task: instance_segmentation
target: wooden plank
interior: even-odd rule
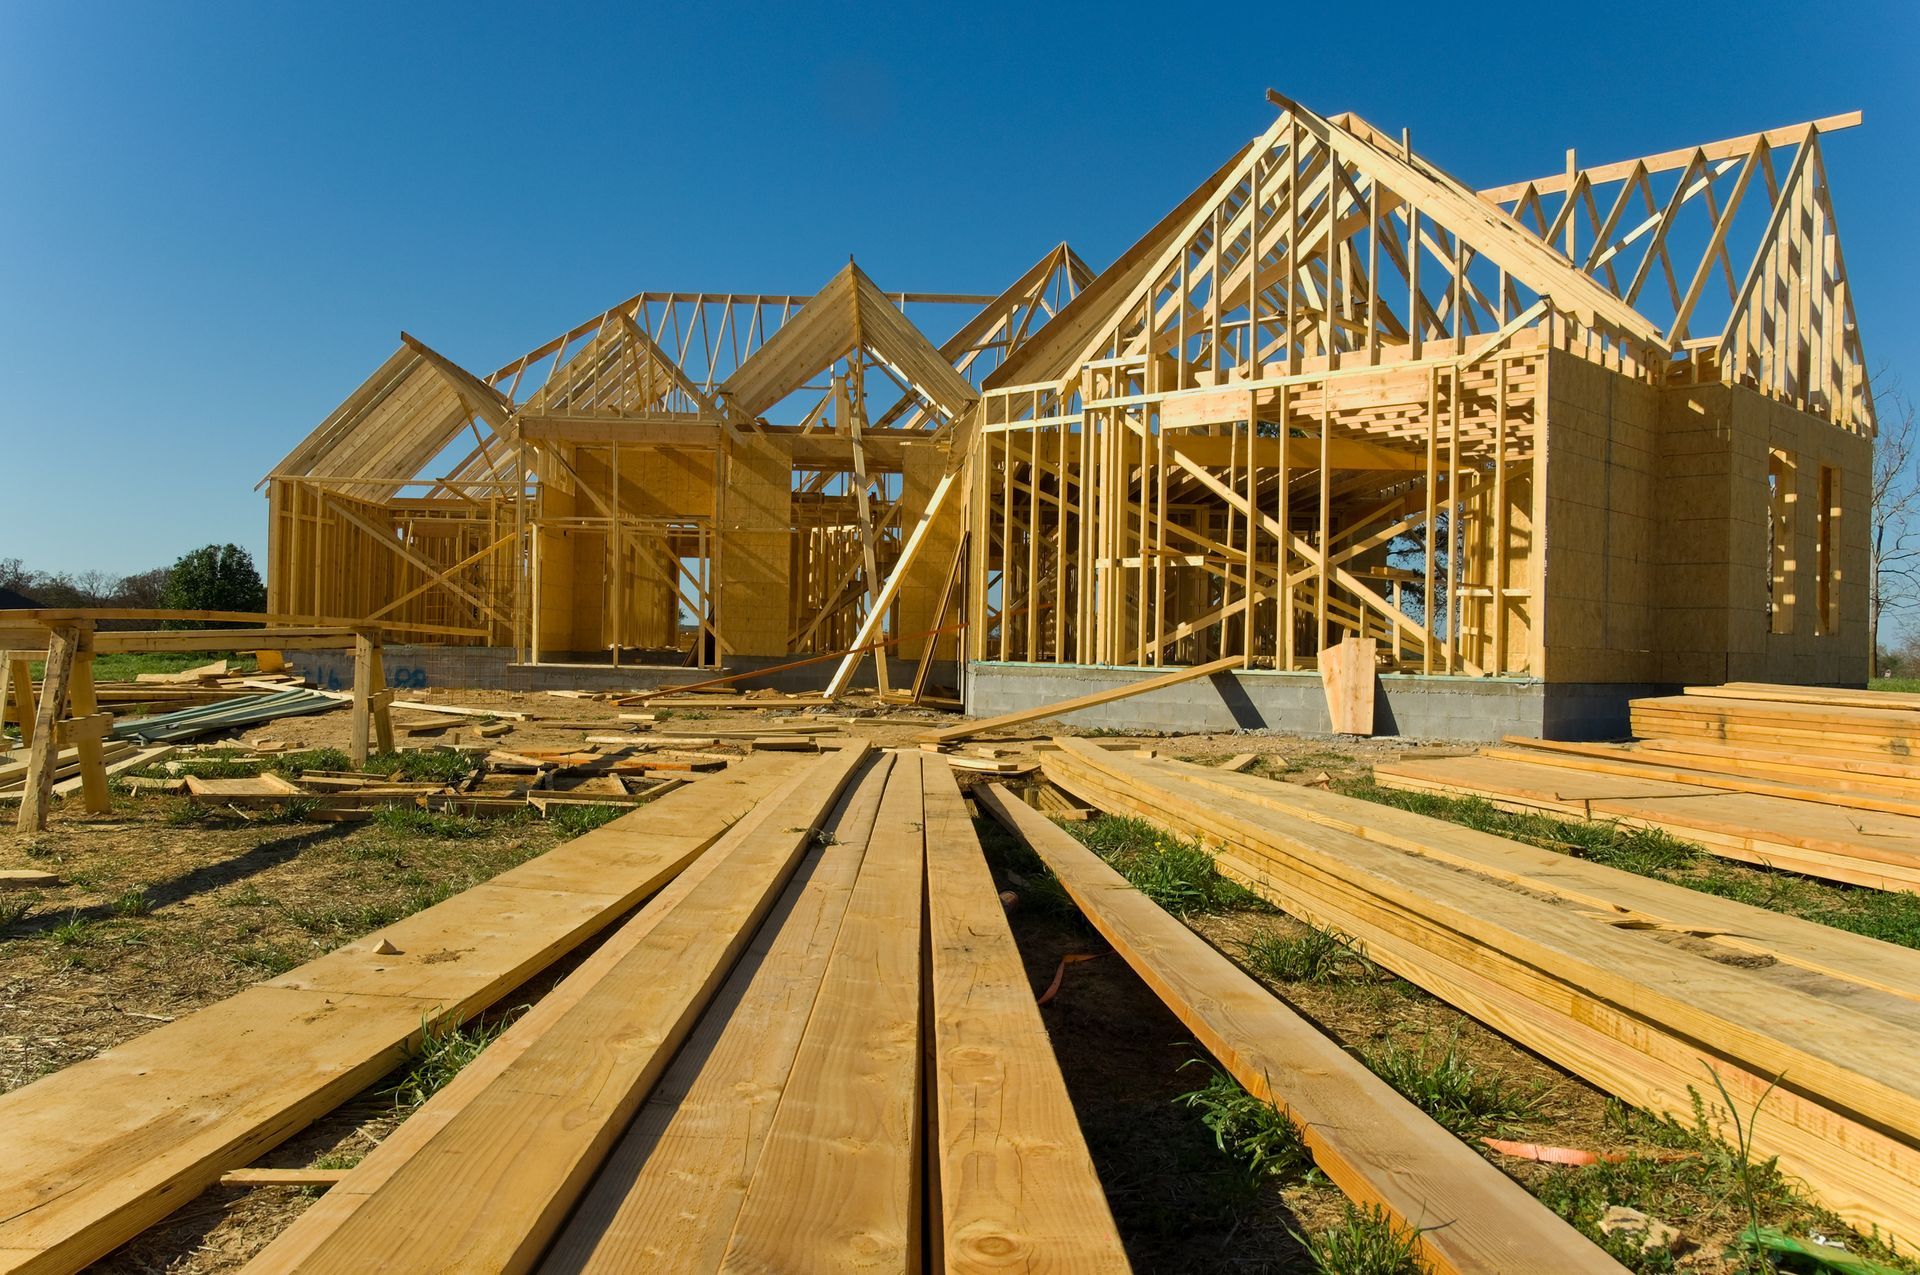
[[[1370,736],[1374,733],[1375,710],[1375,639],[1348,638],[1337,645],[1320,651],[1317,661],[1325,693],[1332,733]]]
[[[921,1193],[920,1092],[921,925],[924,845],[923,781],[920,757],[896,755],[869,845],[778,1111],[774,1117],[720,1269],[727,1272],[840,1275],[855,1271],[895,1272],[917,1268]]]
[[[326,1188],[338,1183],[348,1173],[345,1169],[298,1168],[244,1168],[227,1171],[220,1176],[218,1185],[229,1187],[313,1187]]]
[[[211,1185],[225,1169],[245,1165],[387,1071],[421,1035],[424,1021],[465,1018],[594,935],[670,879],[797,771],[790,760],[751,759],[711,783],[670,796],[353,944],[0,1098],[0,1234],[0,1271],[72,1271],[104,1255]],[[370,951],[381,937],[400,950],[396,955]]]
[[[1573,772],[1548,764],[1483,756],[1398,761],[1376,765],[1376,779],[1386,786],[1475,794],[1510,809],[1538,811],[1662,830],[1723,857],[1877,889],[1920,890],[1920,816],[1856,809],[1782,796],[1723,791],[1660,778]]]
[[[1689,1120],[1697,1096],[1718,1128],[1728,1120],[1727,1109],[1700,1079],[1710,1066],[1743,1111],[1767,1095],[1768,1118],[1758,1122],[1755,1144],[1856,1225],[1910,1234],[1920,1220],[1920,1143],[1908,1122],[1913,1100],[1883,1095],[1882,1086],[1915,1088],[1914,1075],[1891,1060],[1920,1038],[1920,979],[1912,975],[1913,952],[1888,946],[1878,965],[1906,994],[1824,982],[1778,960],[1729,964],[1673,933],[1693,934],[1619,907],[1572,909],[1496,872],[1462,873],[1449,850],[1409,850],[1395,837],[1360,837],[1338,830],[1338,819],[1289,823],[1249,799],[1204,792],[1206,785],[1262,784],[1210,770],[1143,763],[1068,740],[1046,759],[1049,772],[1102,803],[1222,845],[1221,868],[1296,915],[1338,927],[1362,942],[1371,958],[1628,1101]],[[1787,919],[1746,907],[1754,929]],[[1797,1076],[1795,1085],[1767,1092],[1782,1072]],[[1386,808],[1320,793],[1353,807]]]
[[[1016,1269],[1099,1275],[1131,1269],[1005,916],[1005,912],[952,773],[940,760],[925,760],[929,975],[936,1118],[934,1137],[941,1214],[940,1248],[946,1272],[959,1275]]]
[[[805,771],[781,802],[729,847],[711,872],[648,921],[646,935],[551,1022],[514,1025],[517,1053],[484,1088],[448,1099],[444,1089],[411,1118],[431,1130],[403,1159],[368,1172],[366,1188],[352,1174],[328,1198],[355,1196],[355,1206],[323,1225],[294,1225],[255,1259],[250,1271],[363,1272],[369,1269],[442,1269],[452,1253],[463,1269],[508,1272],[530,1270],[784,888],[825,817],[870,751],[865,746],[833,752]]]
[[[1255,1096],[1281,1107],[1300,1130],[1322,1171],[1350,1198],[1379,1206],[1420,1237],[1422,1256],[1443,1272],[1534,1270],[1617,1272],[1620,1267],[1493,1166],[1421,1112],[1188,928],[1140,893],[1090,851],[995,784],[976,796],[982,806],[1040,856],[1100,933],[1236,1079]]]
[[[706,1273],[718,1268],[787,1081],[871,835],[892,759],[882,754],[864,773],[828,827],[827,845],[812,856],[618,1146],[541,1266],[553,1275],[632,1271]]]
[[[1235,655],[1094,693],[921,734],[915,737],[917,741],[940,743],[963,739],[991,730],[1059,716],[1083,709],[1102,705],[1245,666],[1245,656]]]
[[[60,745],[55,728],[64,713],[79,642],[79,629],[69,626],[58,626],[52,629],[32,735],[33,739],[17,827],[20,832],[37,832],[45,829],[54,777],[54,760]]]

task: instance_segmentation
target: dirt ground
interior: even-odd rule
[[[0,830],[0,866],[54,870],[63,886],[0,896],[0,1087],[9,1091],[329,950],[548,849],[566,834],[536,819],[479,822],[436,833],[370,823],[281,823],[261,811],[205,810],[168,795],[116,793],[111,814],[85,817],[75,801],[58,807],[50,831],[32,838]],[[1010,913],[1034,989],[1046,988],[1067,953],[1106,953],[1066,969],[1059,994],[1042,1011],[1137,1270],[1176,1273],[1310,1271],[1300,1239],[1339,1221],[1342,1195],[1315,1174],[1266,1181],[1243,1172],[1179,1097],[1207,1084],[1206,1052],[1082,920],[1022,901]],[[1472,1066],[1523,1098],[1524,1114],[1487,1125],[1486,1134],[1567,1147],[1666,1154],[1673,1138],[1623,1112],[1602,1094],[1394,977],[1361,963],[1325,982],[1262,982],[1352,1051],[1445,1040]],[[213,1189],[99,1265],[104,1272],[218,1272],[237,1268],[311,1202],[298,1188]],[[481,745],[508,750],[582,748],[587,735],[632,730],[612,703],[541,694],[424,690],[411,697],[536,716],[500,737],[480,739],[477,718],[401,739],[402,746]],[[1370,761],[1409,750],[1399,741],[1339,741],[1264,734],[1123,737],[1190,761],[1215,762],[1241,752],[1259,755],[1255,773],[1316,784],[1362,774]],[[655,725],[777,728],[783,720],[827,721],[889,747],[947,718],[856,697],[828,709],[671,707]],[[388,1080],[276,1150],[264,1164],[345,1167],[373,1146],[402,1118]],[[1719,1252],[1739,1225],[1730,1200],[1676,1181],[1658,1199],[1698,1247],[1673,1269],[1731,1271]],[[1188,918],[1197,931],[1244,967],[1249,941],[1303,928],[1272,909],[1250,908]],[[223,744],[344,747],[347,712],[269,722]],[[1484,1154],[1544,1198],[1565,1200],[1595,1184],[1568,1184],[1569,1171]],[[1013,752],[1060,732],[1049,722],[976,741]],[[1030,891],[994,852],[995,829],[981,831],[1004,885],[1025,900]],[[564,968],[508,998],[495,1013],[511,1015],[564,973]],[[401,728],[427,718],[398,712]]]

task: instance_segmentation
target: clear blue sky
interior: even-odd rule
[[[1469,182],[1489,185],[1557,170],[1569,144],[1597,163],[1862,107],[1867,127],[1830,138],[1826,151],[1869,359],[1882,381],[1920,385],[1920,270],[1914,254],[1920,25],[1914,5],[1667,4],[1643,11],[1547,6],[1365,5],[1346,26],[1340,6],[1132,4],[910,7],[381,5],[0,3],[0,362],[9,391],[0,413],[0,554],[46,570],[141,571],[209,540],[265,548],[265,501],[251,485],[392,350],[402,327],[483,372],[640,288],[810,292],[853,253],[883,288],[992,292],[1061,238],[1101,267],[1273,115],[1262,94],[1271,85],[1326,113],[1351,108],[1388,129],[1410,125],[1422,151]]]

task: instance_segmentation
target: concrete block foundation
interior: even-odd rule
[[[1467,678],[1393,674],[1380,677],[1376,692],[1376,734],[1419,739],[1490,742],[1507,733],[1557,739],[1609,739],[1627,736],[1629,699],[1671,692],[1676,688],[1635,684],[1552,684],[1525,678]],[[1312,735],[1331,733],[1324,693],[1317,673],[1258,671],[1225,673],[1070,714],[1061,719],[1077,726],[1136,731],[1199,732],[1261,730]],[[983,662],[967,666],[966,703],[971,716],[991,716],[1080,696],[1159,676],[1159,670],[1096,666]]]

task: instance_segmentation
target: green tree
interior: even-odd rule
[[[266,589],[249,553],[238,545],[207,545],[184,554],[170,569],[162,596],[162,607],[177,610],[263,611],[265,606]]]

